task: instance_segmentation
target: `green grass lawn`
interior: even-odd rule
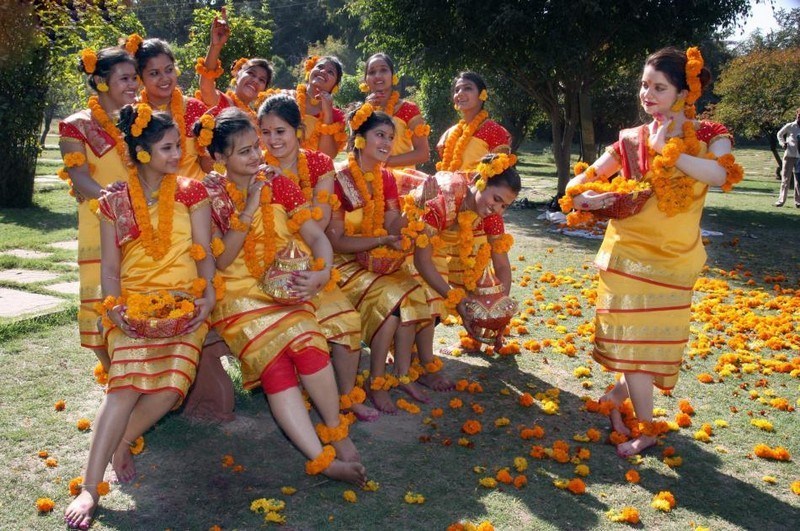
[[[146,450],[135,459],[140,476],[132,486],[115,486],[102,503],[94,529],[257,529],[269,524],[248,509],[253,500],[264,497],[285,500],[286,529],[371,529],[390,526],[402,529],[442,529],[459,520],[490,521],[499,529],[623,529],[625,524],[610,522],[605,512],[632,505],[638,509],[644,529],[796,529],[800,498],[789,489],[800,477],[800,427],[796,411],[781,411],[772,402],[783,398],[792,409],[800,405],[799,377],[773,369],[784,360],[798,367],[800,260],[796,245],[800,209],[772,207],[777,190],[770,153],[763,149],[747,148],[736,151],[748,177],[733,194],[709,193],[702,228],[723,233],[707,239],[708,269],[704,277],[720,282],[696,293],[696,311],[707,317],[695,321],[681,376],[672,396],[656,395],[655,406],[672,421],[683,398],[695,408],[691,427],[667,434],[661,446],[646,453],[642,461],[622,461],[604,440],[608,433],[607,418],[582,410],[584,397],[598,398],[614,378],[590,360],[591,343],[577,331],[593,319],[593,307],[586,297],[594,289],[595,273],[590,265],[600,241],[565,236],[538,218],[539,209],[514,209],[506,221],[517,241],[511,253],[515,270],[513,293],[522,310],[511,340],[552,344],[537,352],[522,347],[518,355],[491,357],[473,351],[444,357],[447,376],[481,383],[483,393],[436,393],[418,416],[407,413],[353,426],[351,433],[371,477],[381,484],[377,492],[359,492],[355,505],[343,500],[344,485],[304,475],[302,458],[272,421],[262,393],[237,392],[237,421],[224,425],[197,424],[171,413],[146,435]],[[91,434],[76,430],[78,418],[94,419],[103,391],[92,380],[93,355],[78,345],[77,326],[63,316],[8,332],[0,344],[0,384],[5,389],[0,410],[0,451],[6,460],[0,479],[9,488],[0,503],[4,529],[53,529],[61,526],[61,514],[71,499],[66,485],[85,465]],[[74,205],[62,189],[37,193],[34,209],[0,213],[0,249],[19,247],[37,249],[49,242],[75,237]],[[585,494],[575,495],[553,486],[553,480],[574,478],[576,464],[531,458],[531,445],[551,446],[556,439],[568,442],[571,456],[581,447],[590,450]],[[555,190],[552,161],[539,150],[521,157],[527,198],[541,206]],[[515,457],[526,457],[528,486],[483,488],[478,481],[514,464]],[[558,414],[546,415],[539,400],[529,409],[518,404],[518,394],[542,392],[559,389]],[[792,462],[767,461],[754,455],[755,444],[787,447]],[[678,503],[670,513],[661,512],[649,506],[654,495],[667,489]],[[437,348],[457,342],[457,327],[439,326],[435,340]],[[738,363],[715,370],[721,355],[753,355],[750,365]],[[44,495],[56,501],[54,512],[38,516],[33,502]],[[543,439],[522,440],[519,429],[537,424],[545,430]],[[662,450],[669,445],[684,462],[672,469],[662,461]],[[468,438],[460,429],[468,418],[482,422],[482,432]],[[600,443],[577,441],[590,427],[602,431]],[[423,494],[426,503],[413,506],[402,501],[407,491]],[[707,422],[713,430],[709,443],[695,440],[695,434]],[[46,449],[59,465],[49,469],[36,452]],[[628,484],[624,474],[633,467],[641,476],[640,484]],[[771,423],[774,431],[764,431],[750,423],[757,418]],[[221,464],[224,455],[232,455],[241,472]],[[702,384],[695,376],[703,372],[714,376],[714,383]],[[565,354],[566,333],[577,349],[574,355]],[[775,330],[776,342],[757,334],[761,329]],[[281,494],[283,485],[299,489],[292,497]],[[65,399],[66,411],[56,413],[52,404]],[[590,369],[589,377],[576,377],[578,367]],[[456,410],[448,405],[457,396],[464,404]],[[15,260],[0,261],[0,268],[14,267]],[[443,408],[443,416],[432,418],[433,408]],[[496,427],[496,419],[508,418],[508,425]]]

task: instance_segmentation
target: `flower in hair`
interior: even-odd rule
[[[304,67],[305,77],[306,81],[309,78],[311,70],[312,70],[319,60],[319,56],[313,55],[307,58],[304,63]]]
[[[392,84],[395,85],[399,84],[399,77],[397,74],[393,74],[392,79]]]
[[[144,150],[141,150],[137,152],[136,157],[139,162],[143,164],[148,164],[151,160],[151,158],[150,153]]]
[[[234,62],[231,68],[230,72],[233,78],[236,78],[243,65],[247,63],[248,59],[249,58],[241,57]]]
[[[501,153],[484,158],[477,166],[476,170],[479,174],[479,178],[476,184],[479,190],[485,189],[487,181],[497,175],[516,164],[517,160],[517,155]]]
[[[369,103],[364,103],[355,113],[351,119],[349,124],[352,131],[357,131],[372,114],[373,114],[374,110],[373,106]]]
[[[144,39],[139,35],[135,33],[129,35],[125,42],[124,46],[127,52],[132,55],[135,55],[137,52]]]
[[[96,83],[96,87],[98,91],[103,93],[108,92],[109,88],[108,84],[104,82]]]
[[[369,93],[370,90],[369,87],[366,82],[361,82],[359,85],[359,90],[363,93]]]
[[[354,142],[354,147],[357,149],[362,150],[365,148],[366,144],[365,138],[361,135],[356,135]]]
[[[199,121],[202,129],[199,133],[197,141],[198,144],[203,147],[207,147],[211,144],[213,137],[213,132],[215,125],[215,120],[213,116],[209,114],[203,114]]]
[[[96,69],[97,60],[97,56],[94,50],[90,48],[84,48],[81,52],[81,60],[83,64],[84,71],[88,74],[93,74]]]
[[[150,122],[152,115],[152,109],[148,104],[140,103],[135,105],[136,118],[131,127],[131,135],[134,137],[139,137]]]
[[[479,95],[479,99],[484,102],[488,100],[488,93],[486,89],[482,89]]]
[[[700,80],[700,75],[704,65],[704,60],[698,47],[689,47],[686,52],[687,60],[685,68],[686,81],[689,88],[686,98],[685,116],[689,119],[694,119],[696,115],[696,111],[694,105],[699,98],[702,92],[702,84]]]

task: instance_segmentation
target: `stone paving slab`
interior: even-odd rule
[[[52,280],[59,277],[60,274],[46,271],[22,269],[9,269],[0,271],[0,281],[7,281],[24,284],[27,284]]]
[[[64,282],[51,285],[43,286],[45,289],[68,295],[79,295],[80,281],[74,281],[72,282]]]
[[[37,294],[6,288],[0,288],[0,318],[7,318],[20,317],[24,315],[45,313],[53,311],[57,309],[64,304],[65,300],[57,297]]]
[[[50,257],[52,253],[46,253],[32,250],[22,249],[12,249],[10,250],[4,251],[0,254],[14,256],[20,258],[37,259]]]
[[[50,247],[54,247],[56,248],[69,250],[73,250],[78,251],[78,240],[70,240],[68,241],[57,242],[49,244]]]

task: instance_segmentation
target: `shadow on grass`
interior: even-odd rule
[[[237,420],[225,425],[194,424],[177,415],[169,416],[146,434],[147,450],[135,460],[140,476],[136,485],[119,487],[133,498],[135,510],[99,509],[97,515],[104,525],[114,528],[207,528],[215,524],[227,528],[260,528],[262,517],[249,511],[250,502],[261,497],[284,499],[289,529],[376,529],[398,521],[402,529],[442,529],[461,519],[480,522],[489,512],[496,527],[514,529],[587,529],[607,524],[602,514],[613,507],[603,491],[608,484],[625,485],[624,474],[631,464],[618,458],[610,445],[573,442],[572,435],[605,423],[605,418],[581,411],[583,400],[577,395],[561,389],[559,415],[545,415],[535,407],[525,409],[517,404],[518,393],[544,391],[557,385],[562,376],[544,355],[489,360],[479,355],[447,359],[446,376],[480,381],[484,393],[431,393],[433,402],[418,415],[383,416],[375,423],[358,423],[351,429],[370,476],[382,485],[375,493],[358,491],[358,504],[345,504],[341,493],[350,486],[303,474],[304,459],[275,426],[261,393],[237,396]],[[793,529],[796,508],[718,470],[722,461],[682,434],[670,434],[666,442],[675,445],[687,464],[673,472],[657,460],[658,471],[648,470],[640,486],[654,493],[670,489],[681,507],[740,528]],[[549,447],[557,438],[569,442],[572,456],[580,445],[592,451],[586,495],[576,496],[553,487],[552,479],[574,477],[574,464],[539,461],[527,456],[532,443]],[[478,485],[480,477],[494,476],[500,467],[512,467],[516,455],[528,458],[528,485],[520,490],[501,484],[489,491]],[[482,421],[484,431],[470,438],[473,448],[458,446],[462,425],[468,418]],[[523,441],[518,435],[520,428],[540,424],[547,433],[542,440]],[[406,491],[420,492],[428,499],[424,505],[407,505],[402,500]],[[434,407],[444,408],[445,414],[427,425],[420,421]],[[221,465],[225,453],[245,468],[239,472]],[[449,399],[458,396],[465,403],[461,409],[448,408]],[[294,496],[282,495],[280,489],[287,484],[299,489]],[[494,419],[503,416],[512,421],[507,427],[495,427]],[[478,415],[469,408],[475,402],[486,410]],[[499,394],[503,388],[513,389],[510,397]],[[478,475],[472,469],[477,466],[487,469]]]
[[[11,225],[41,231],[50,231],[74,228],[76,225],[76,213],[57,212],[39,205],[35,205],[31,207],[22,209],[4,209],[0,214],[0,223],[7,225]]]

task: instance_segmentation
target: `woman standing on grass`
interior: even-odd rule
[[[65,511],[65,519],[70,528],[89,529],[99,500],[109,487],[101,481],[110,460],[120,482],[132,482],[136,474],[130,450],[131,443],[168,412],[180,405],[194,380],[202,346],[208,328],[206,320],[214,305],[215,293],[212,281],[215,271],[210,249],[211,214],[206,190],[200,182],[175,175],[181,159],[179,129],[167,113],[153,112],[145,103],[121,109],[119,127],[123,131],[130,158],[138,162],[130,169],[127,185],[100,198],[101,226],[103,307],[106,313],[103,326],[111,360],[107,391],[94,423],[92,441],[81,492]],[[197,312],[176,337],[153,339],[139,336],[128,317],[135,310],[147,310],[153,303],[153,292],[176,292],[194,295],[191,311]]]
[[[623,178],[648,182],[654,191],[639,213],[623,219],[611,219],[595,262],[600,271],[596,313],[594,359],[610,370],[621,372],[623,377],[600,399],[614,405],[611,415],[613,430],[631,439],[618,445],[617,452],[622,458],[635,455],[656,443],[661,426],[652,422],[653,388],[672,389],[677,381],[683,352],[688,339],[692,288],[707,258],[700,234],[700,220],[708,186],[721,186],[726,192],[743,177],[731,154],[731,135],[722,124],[696,120],[694,104],[711,78],[698,48],[691,48],[685,52],[672,48],[665,48],[652,54],[645,62],[639,93],[641,105],[653,121],[639,127],[621,131],[619,141],[585,171],[570,180],[565,201],[580,210],[593,211],[610,205],[620,199],[612,192],[600,193],[584,190],[584,183],[606,180],[620,170]],[[625,425],[618,408],[630,396],[639,424]]]
[[[259,120],[262,144],[266,149],[264,153],[265,160],[276,172],[289,178],[302,188],[304,196],[319,213],[320,217],[315,220],[322,230],[327,229],[331,216],[331,210],[337,203],[334,193],[334,167],[331,158],[320,152],[301,149],[298,134],[302,125],[300,109],[294,100],[287,94],[279,94],[266,100],[259,110]],[[364,391],[355,386],[359,364],[361,347],[360,315],[337,286],[331,286],[331,290],[317,296],[313,300],[319,324],[328,341],[338,384],[342,409],[349,409],[361,420],[370,421],[378,419],[378,412],[364,403]]]
[[[178,72],[175,62],[175,57],[168,43],[160,39],[153,38],[145,40],[134,34],[128,40],[125,47],[134,55],[137,65],[137,72],[144,86],[140,96],[140,102],[149,104],[154,110],[161,110],[170,114],[179,127],[180,139],[180,146],[182,157],[178,174],[190,178],[202,180],[206,173],[211,170],[212,162],[208,157],[201,157],[192,132],[193,123],[209,108],[198,99],[184,96],[177,84]]]
[[[311,301],[330,280],[333,255],[330,243],[314,220],[302,190],[287,177],[261,171],[262,156],[258,134],[248,116],[238,109],[225,109],[211,125],[208,118],[195,125],[196,133],[201,127],[212,129],[212,141],[208,147],[213,159],[226,165],[226,176],[207,178],[205,183],[212,200],[217,266],[225,283],[224,296],[214,311],[212,324],[241,362],[243,386],[247,389],[262,387],[277,423],[308,460],[305,472],[322,475],[363,486],[366,473],[358,452],[348,434],[349,419],[339,413],[339,400],[334,372],[329,359],[327,343],[319,324]],[[313,270],[292,273],[290,286],[298,302],[279,301],[261,287],[262,280],[280,252],[292,243],[298,234],[316,258]],[[314,429],[298,384],[298,376],[324,421]]]
[[[100,262],[100,224],[96,213],[98,196],[105,186],[118,181],[127,181],[130,161],[122,134],[116,126],[116,115],[124,105],[134,102],[138,86],[134,60],[122,47],[109,47],[96,52],[88,48],[82,51],[79,70],[88,76],[88,85],[94,93],[89,99],[88,107],[66,118],[59,123],[60,148],[74,193],[79,200],[78,211],[78,260],[80,276],[80,306],[78,317],[81,345],[92,349],[107,373],[111,362],[98,328],[99,315],[93,306],[101,301]]]
[[[467,71],[459,73],[453,83],[453,104],[461,116],[461,120],[442,134],[436,146],[440,159],[436,169],[447,171],[467,171],[474,170],[483,157],[490,153],[510,153],[511,136],[507,130],[489,118],[488,113],[484,108],[488,97],[487,87],[482,77],[474,72]]]

